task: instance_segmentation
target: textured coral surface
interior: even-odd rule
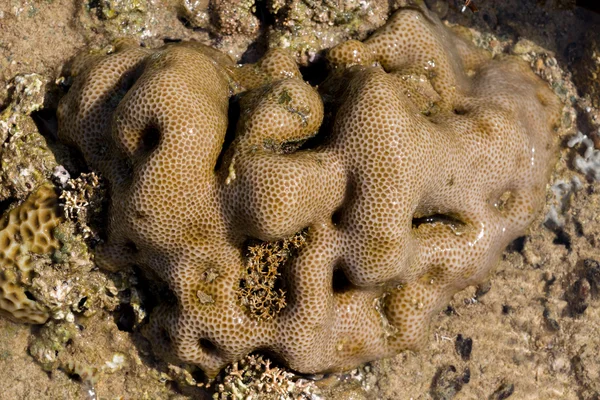
[[[318,92],[303,81],[293,61],[281,51],[272,50],[257,64],[238,67],[217,51],[194,43],[171,44],[153,51],[122,41],[109,56],[83,56],[73,64],[74,84],[59,106],[59,137],[78,146],[92,167],[103,173],[110,182],[111,200],[108,241],[97,254],[97,262],[110,270],[138,265],[168,285],[176,300],[154,309],[147,333],[157,349],[199,366],[212,376],[230,362],[256,349],[269,350],[299,372],[312,372],[342,369],[418,346],[424,339],[428,320],[457,291],[482,280],[509,242],[522,233],[543,201],[546,179],[552,165],[559,103],[549,89],[524,65],[511,59],[493,60],[457,37],[426,12],[409,9],[400,11],[364,43],[349,41],[330,51],[331,75]],[[259,318],[239,301],[248,240],[273,241],[288,238],[307,228],[306,243],[278,270],[286,302],[271,319]],[[240,115],[236,127],[233,109],[239,104]]]
[[[26,287],[31,284],[33,268],[33,256],[51,253],[59,247],[59,243],[53,234],[53,230],[60,221],[56,194],[51,185],[46,184],[42,186],[22,204],[6,214],[0,221],[0,313],[21,322],[32,323],[44,323],[48,319],[49,314],[45,307],[28,296],[26,292]]]

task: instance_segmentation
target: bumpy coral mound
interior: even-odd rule
[[[454,293],[483,279],[506,245],[523,232],[541,204],[555,146],[553,127],[560,110],[557,98],[527,67],[514,60],[493,60],[454,35],[425,11],[404,9],[364,43],[349,41],[329,52],[333,72],[318,93],[301,80],[297,67],[282,51],[271,51],[256,65],[237,67],[217,51],[192,43],[171,44],[153,51],[123,42],[113,54],[76,61],[74,85],[59,106],[60,136],[78,146],[90,164],[109,178],[111,189],[109,239],[97,255],[98,262],[110,269],[139,265],[169,285],[177,302],[154,309],[147,332],[157,349],[200,366],[210,375],[255,349],[272,351],[294,369],[305,372],[341,369],[417,346],[425,339],[427,321]],[[302,231],[302,245],[288,254],[281,254],[288,246],[247,247],[248,243],[280,241]],[[241,113],[234,127],[230,97],[234,92]],[[248,254],[268,261],[254,274],[248,271],[257,261],[245,259]],[[259,285],[270,308],[262,314]],[[252,299],[239,299],[242,293],[252,293]]]
[[[59,243],[52,233],[60,221],[57,199],[57,195],[51,185],[45,184],[28,197],[26,201],[6,214],[0,221],[0,313],[20,322],[33,323],[44,323],[49,317],[48,310],[34,299],[29,298],[26,288],[26,284],[31,283],[33,268],[33,256],[52,253],[58,248]]]

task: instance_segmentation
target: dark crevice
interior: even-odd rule
[[[459,333],[455,342],[455,346],[456,352],[462,357],[463,361],[467,361],[470,359],[471,355],[473,342],[472,338],[468,337],[464,337]]]
[[[504,400],[510,397],[511,397],[514,392],[514,384],[510,383],[502,383],[492,394],[489,398],[489,400]]]
[[[36,299],[34,295],[29,291],[25,290],[27,291],[24,291],[24,293],[28,299],[32,301],[36,301]]]
[[[182,41],[182,39],[174,38],[164,38],[163,41],[163,43],[167,44],[170,43],[178,43]]]
[[[585,277],[590,284],[591,294],[594,299],[600,298],[600,262],[596,260],[592,259],[586,259],[583,264]]]
[[[564,229],[560,228],[554,231],[556,236],[554,240],[553,241],[554,244],[560,245],[564,245],[566,249],[570,251],[571,249],[571,237]]]
[[[336,266],[333,271],[332,278],[332,288],[335,293],[344,293],[350,290],[353,286],[351,282],[345,273],[341,266]]]
[[[16,201],[16,199],[11,197],[8,198],[2,201],[0,201],[0,216],[2,216],[8,209],[12,203]]]
[[[575,232],[578,237],[580,237],[584,236],[584,233],[583,226],[580,221],[574,220]]]
[[[328,67],[326,59],[323,54],[319,54],[315,60],[306,66],[300,67],[300,71],[302,75],[303,79],[313,86],[318,86],[327,78],[328,74]]]
[[[276,21],[274,15],[269,11],[268,4],[266,0],[257,0],[255,3],[255,8],[256,10],[254,14],[258,19],[261,25],[261,26],[265,27],[270,26],[274,26]]]
[[[149,269],[145,269],[138,266],[133,266],[132,269],[137,280],[136,289],[142,305],[147,313],[149,315],[154,308],[161,304],[177,305],[177,299],[174,293],[169,288],[167,284],[161,281],[159,277]]]
[[[156,149],[159,145],[161,140],[161,133],[158,127],[154,124],[149,124],[144,130],[141,134],[140,142],[139,146],[139,150],[142,154],[146,154],[150,153]]]
[[[120,331],[133,332],[135,324],[136,319],[134,310],[131,304],[121,304],[116,308],[115,321],[117,326]]]
[[[203,351],[204,351],[209,354],[213,354],[213,355],[218,353],[218,348],[215,343],[214,344],[211,340],[204,338],[203,338],[199,340],[199,345]]]
[[[56,109],[45,108],[40,110],[32,112],[31,117],[35,124],[40,134],[47,138],[54,140],[58,140],[58,125],[56,113]]]
[[[78,148],[70,144],[62,143],[58,137],[58,127],[57,110],[53,107],[47,107],[31,113],[32,120],[36,126],[37,130],[46,140],[46,144],[55,157],[57,162],[68,170],[71,176],[78,176],[80,173],[89,171],[82,153]]]
[[[124,96],[134,85],[142,74],[146,65],[146,62],[139,62],[134,68],[129,70],[125,72],[117,84],[117,89],[119,89],[117,98],[119,103]]]
[[[324,115],[322,123],[317,133],[305,141],[299,149],[300,150],[317,149],[330,143],[332,137],[330,133],[334,131],[334,126],[336,118],[337,112],[340,106],[340,94],[336,89],[335,93],[329,93],[328,89],[318,90],[323,100],[324,106]],[[311,79],[308,75],[307,78]]]
[[[169,344],[170,345],[172,341],[169,333],[166,329],[161,327],[158,334],[159,341],[165,344]]]
[[[526,236],[520,236],[511,242],[507,248],[507,251],[519,253],[523,251],[525,244],[526,240]]]
[[[208,378],[207,376],[202,369],[198,368],[195,368],[191,373],[192,377],[197,381],[195,382],[206,382]]]
[[[193,30],[195,28],[189,19],[185,16],[178,13],[177,18],[186,29],[191,29]],[[180,39],[164,39],[165,43],[172,42],[179,42],[182,40]]]
[[[266,34],[263,34],[256,40],[249,45],[247,49],[242,55],[240,60],[240,64],[252,64],[257,62],[265,55],[268,50],[268,46],[266,36]]]
[[[344,195],[344,200],[341,206],[336,209],[331,216],[331,223],[336,227],[340,229],[342,228],[346,219],[346,209],[351,208],[352,206],[352,199],[355,198],[356,188],[354,181],[355,180],[350,177],[346,183],[346,191]]]
[[[333,213],[331,218],[333,226],[337,226],[341,223],[343,215],[343,210],[340,208]]]
[[[575,4],[579,7],[581,7],[597,13],[600,13],[600,3],[596,0],[577,0]]]
[[[545,306],[544,305],[543,315],[542,313],[546,326],[547,329],[552,332],[556,332],[560,330],[560,325],[558,321],[554,318],[553,317],[551,311]]]
[[[217,159],[214,169],[216,171],[220,170],[226,155],[228,151],[235,139],[237,126],[240,116],[240,111],[239,96],[233,96],[229,99],[228,116],[228,124],[227,129],[221,149],[221,151]]]
[[[163,284],[158,287],[157,301],[153,304],[148,301],[146,305],[148,310],[158,305],[162,305],[166,307],[176,308],[178,304],[178,300],[176,294],[165,284]]]
[[[88,298],[89,297],[85,296],[81,298],[77,305],[77,309],[80,310],[84,309],[86,303]]]
[[[127,250],[129,252],[133,254],[138,253],[139,250],[136,244],[132,241],[127,241],[124,245],[124,246]]]
[[[102,5],[100,0],[92,0],[88,2],[87,6],[90,11],[93,11],[98,19],[103,21],[107,19],[106,18],[102,11]]]
[[[98,244],[103,243],[108,241],[108,227],[110,224],[109,202],[112,197],[110,188],[108,188],[106,192],[106,196],[103,200],[102,207],[102,212],[98,213],[96,218],[94,220],[93,227],[96,231],[98,235],[98,241],[90,241],[90,248],[95,249]]]
[[[273,146],[269,149],[272,151],[277,152],[281,154],[290,154],[295,152],[309,139],[302,139],[298,140],[288,141],[282,143],[277,146]]]
[[[326,144],[329,138],[329,136],[326,129],[324,129],[324,125],[322,125],[318,132],[314,135],[306,139],[297,149],[297,151],[307,150],[311,149],[315,149],[322,146]]]
[[[83,383],[83,381],[79,374],[75,373],[67,373],[67,376],[72,380],[75,382],[79,383]]]
[[[215,35],[211,30],[211,26],[209,26],[208,21],[198,21],[198,25],[188,16],[185,7],[178,7],[176,15],[177,20],[182,24],[184,28],[188,29],[195,32],[208,32],[211,37]],[[183,40],[179,38],[167,38],[162,39],[165,44],[170,43],[177,43]],[[210,12],[210,23],[214,27],[218,22],[215,17],[215,13]],[[204,10],[209,12],[209,9]]]
[[[467,225],[458,218],[454,216],[445,214],[439,214],[434,214],[428,215],[421,217],[417,217],[412,219],[412,223],[413,229],[418,229],[421,225],[425,224],[429,224],[440,223],[452,226],[462,226]]]
[[[256,40],[254,40],[243,54],[240,61],[241,64],[256,63],[265,55],[269,48],[268,43],[269,27],[274,26],[275,22],[275,16],[270,11],[266,0],[259,0],[255,2],[255,9],[254,14],[259,21],[260,27],[260,32]]]

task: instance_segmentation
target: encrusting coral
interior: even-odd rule
[[[73,63],[74,84],[58,106],[59,137],[79,147],[89,164],[109,180],[111,199],[107,242],[97,251],[96,261],[107,269],[139,266],[167,284],[176,299],[154,309],[146,333],[156,350],[201,367],[209,376],[254,350],[267,350],[300,372],[332,371],[418,347],[425,340],[427,320],[459,290],[482,281],[506,245],[524,232],[544,198],[546,180],[554,159],[555,127],[561,106],[549,88],[523,64],[510,58],[495,60],[449,31],[425,10],[401,9],[365,42],[350,41],[332,49],[328,56],[333,71],[318,91],[303,81],[295,62],[280,50],[271,50],[256,64],[239,67],[217,51],[195,43],[176,43],[152,51],[123,41],[107,56],[83,56]],[[249,241],[275,242],[292,236],[302,231],[306,241],[277,270],[285,298],[263,318],[240,301]],[[235,106],[239,104],[240,116],[234,127]]]

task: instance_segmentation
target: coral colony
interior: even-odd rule
[[[310,373],[339,370],[420,346],[426,338],[428,321],[457,291],[481,281],[495,264],[506,245],[525,231],[543,202],[546,183],[554,158],[559,100],[521,61],[506,57],[496,59],[469,44],[425,10],[403,8],[364,42],[347,41],[328,51],[329,75],[317,89],[304,81],[294,60],[282,50],[272,49],[256,64],[236,65],[226,55],[198,43],[182,42],[152,50],[124,40],[115,44],[114,51],[105,55],[82,54],[69,67],[73,85],[58,107],[59,139],[80,149],[91,169],[106,178],[110,200],[106,241],[96,249],[96,264],[111,271],[138,266],[172,293],[153,311],[144,332],[157,352],[199,366],[210,376],[255,350],[268,350],[295,371]],[[48,252],[60,245],[51,232],[58,216],[54,189],[44,186],[22,205],[6,214],[0,226],[2,269],[0,307],[18,321],[43,324],[49,314],[19,286],[17,277],[29,273],[28,260],[18,254]]]

